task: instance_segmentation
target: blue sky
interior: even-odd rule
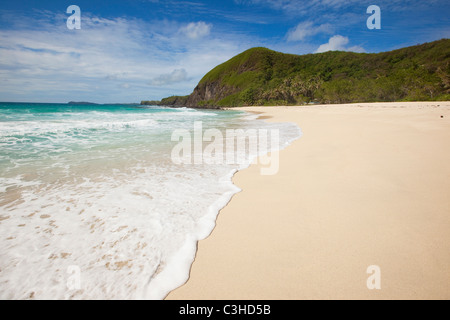
[[[107,0],[38,0],[3,0],[0,4],[0,101],[43,102],[91,101],[101,103],[139,102],[143,100],[158,99],[172,95],[189,95],[198,82],[210,69],[251,47],[260,46],[287,53],[303,54],[334,50],[362,52],[380,52],[450,37],[450,0],[409,1],[391,0],[233,0],[211,1]],[[70,16],[65,10],[71,5],[78,5],[81,10],[81,30],[69,30],[65,23]],[[381,9],[381,30],[368,30],[366,23],[370,15],[365,12],[370,5],[378,5]]]

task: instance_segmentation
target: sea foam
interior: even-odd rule
[[[197,241],[206,238],[213,230],[218,213],[239,190],[232,182],[232,177],[237,171],[249,166],[255,155],[249,155],[248,163],[236,165],[175,165],[169,157],[174,144],[169,137],[176,128],[192,129],[195,121],[204,121],[205,128],[255,128],[280,130],[280,145],[271,147],[279,150],[302,135],[297,125],[266,123],[244,113],[234,112],[158,109],[147,110],[116,107],[106,110],[67,111],[63,105],[58,112],[35,113],[32,107],[24,106],[29,112],[8,112],[8,120],[0,122],[0,144],[2,151],[0,162],[0,299],[161,299],[188,279],[190,267],[194,259]],[[11,143],[12,137],[22,142]],[[78,276],[78,282],[71,282]]]

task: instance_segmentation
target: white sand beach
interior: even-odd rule
[[[258,164],[236,174],[233,182],[242,189],[220,213],[215,230],[209,238],[199,242],[196,260],[193,264],[189,281],[182,287],[172,292],[166,299],[425,299],[450,299],[450,102],[428,102],[424,103],[388,103],[291,107],[248,107],[241,110],[259,113],[269,121],[298,123],[303,132],[303,137],[281,152],[279,173],[272,176],[261,176]],[[381,271],[381,290],[368,290],[367,285],[367,268],[373,265],[379,266]]]

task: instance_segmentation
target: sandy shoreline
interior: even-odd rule
[[[243,110],[259,112],[269,121],[296,122],[305,134],[280,154],[280,171],[275,176],[261,176],[258,164],[235,175],[234,183],[243,189],[219,215],[216,228],[209,238],[199,243],[197,255],[187,284],[171,293],[166,299],[251,299],[450,299],[450,102],[426,102],[428,103],[364,104],[297,107],[251,107]],[[366,283],[369,276],[366,271],[372,264],[381,268],[381,290],[368,290]]]

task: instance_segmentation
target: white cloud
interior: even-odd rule
[[[294,0],[234,0],[238,4],[264,5],[269,6],[277,10],[282,10],[289,13],[294,14],[301,14],[310,13],[313,11],[322,11],[331,9],[336,9],[354,4],[360,2],[359,0],[312,0],[308,1]]]
[[[287,41],[301,41],[305,40],[305,38],[316,35],[320,33],[331,33],[333,28],[330,24],[324,24],[316,26],[310,21],[299,23],[296,27],[290,30],[287,35]]]
[[[348,43],[350,42],[348,37],[346,37],[339,35],[335,35],[329,39],[328,43],[324,44],[321,45],[316,51],[316,53],[321,53],[329,51],[342,51],[361,52],[365,52],[364,48],[357,46],[347,47]]]
[[[172,94],[190,94],[201,78],[214,67],[247,48],[253,41],[243,41],[238,35],[217,33],[216,38],[210,37],[200,42],[194,42],[190,39],[204,37],[209,34],[211,26],[204,23],[196,23],[184,27],[175,21],[145,21],[137,19],[106,19],[82,12],[82,30],[68,30],[65,21],[66,15],[48,13],[44,18],[21,17],[13,14],[9,20],[0,12],[1,20],[9,27],[0,29],[0,101],[11,101],[61,102],[73,100],[83,100],[96,102],[139,101],[149,99],[159,99]],[[149,78],[153,83],[153,87],[149,87]],[[186,33],[179,33],[182,28]]]
[[[188,37],[189,39],[194,40],[200,39],[205,37],[209,35],[211,31],[212,25],[201,21],[199,22],[194,23],[194,22],[190,23],[186,26],[182,27],[180,30],[180,32]]]
[[[188,79],[188,75],[185,69],[177,69],[172,72],[168,74],[164,74],[160,75],[152,80],[151,80],[149,84],[153,86],[163,86],[177,83],[187,81]]]
[[[306,1],[298,0],[234,0],[235,3],[242,5],[263,5],[271,7],[278,10],[282,10],[293,14],[304,13],[320,12],[327,11],[331,9],[339,9],[353,6],[356,4],[361,4],[361,0],[310,0]],[[405,8],[405,0],[381,0],[384,8],[400,10]],[[444,0],[430,0],[426,2],[419,0],[410,0],[408,5],[412,5],[416,6],[429,4],[430,2],[435,3]],[[369,3],[366,8],[371,4]]]

